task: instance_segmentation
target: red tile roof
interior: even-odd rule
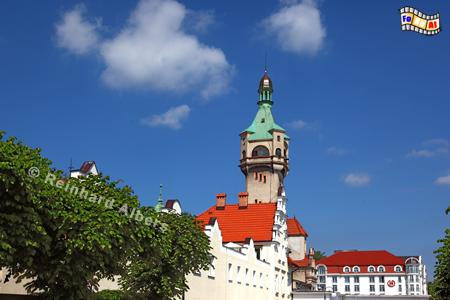
[[[271,241],[276,208],[276,203],[260,203],[258,204],[250,204],[245,208],[239,208],[238,204],[228,204],[223,208],[218,210],[216,206],[213,206],[201,214],[196,217],[204,225],[208,224],[210,218],[216,218],[222,233],[223,242],[244,242],[246,238],[252,238],[254,242]]]
[[[80,168],[80,171],[83,173],[88,173],[91,169],[95,163],[94,161],[85,161]]]
[[[289,257],[288,258],[288,263],[297,267],[308,267],[309,263],[309,261],[308,257],[303,258],[305,259],[299,260],[294,260]]]
[[[343,268],[348,265],[352,269],[353,266],[360,266],[360,273],[368,273],[368,266],[375,266],[375,273],[394,273],[394,266],[399,265],[404,269],[405,260],[403,258],[396,256],[385,250],[378,250],[364,251],[352,250],[350,251],[338,251],[331,255],[318,261],[316,265],[322,264],[327,266],[327,273],[344,273]],[[377,266],[385,266],[385,272],[377,272]]]
[[[293,218],[288,218],[287,221],[288,236],[303,236],[308,237],[308,233],[306,232],[302,226],[295,217]]]

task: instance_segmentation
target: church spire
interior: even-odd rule
[[[162,196],[163,190],[163,186],[164,185],[160,184],[160,191],[158,201],[157,200],[157,205],[155,207],[155,211],[160,212],[163,207],[163,194]]]

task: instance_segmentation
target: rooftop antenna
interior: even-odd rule
[[[267,50],[265,53],[265,60],[264,69],[266,73],[267,71]]]
[[[72,158],[70,158],[69,173],[68,175],[70,176],[73,169],[74,169],[73,165]]]

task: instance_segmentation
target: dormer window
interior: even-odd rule
[[[395,272],[402,272],[402,267],[399,265],[395,266],[395,270],[394,268]]]
[[[368,268],[368,272],[372,273],[375,272],[375,267],[373,266],[369,266]]]
[[[355,273],[359,273],[360,272],[360,268],[358,266],[354,266],[353,268],[353,272]]]
[[[378,266],[377,270],[379,271],[377,272],[385,272],[385,270],[384,266]]]
[[[343,272],[345,273],[349,273],[350,271],[350,267],[347,266],[343,268]]]

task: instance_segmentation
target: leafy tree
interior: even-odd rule
[[[49,299],[85,299],[93,297],[100,279],[105,278],[111,279],[114,275],[131,273],[127,270],[135,266],[135,262],[128,260],[132,258],[146,257],[143,253],[155,253],[159,259],[167,258],[170,252],[177,257],[184,246],[194,258],[190,260],[174,259],[164,262],[165,267],[161,269],[161,260],[153,260],[149,258],[139,263],[145,270],[160,269],[162,279],[153,285],[151,290],[157,295],[163,291],[170,297],[170,291],[167,287],[169,277],[177,281],[176,275],[183,276],[187,273],[173,271],[177,267],[169,263],[180,263],[181,270],[190,270],[205,266],[202,262],[208,257],[208,248],[205,244],[205,236],[189,216],[159,215],[152,209],[148,208],[139,210],[139,201],[129,186],[118,187],[117,183],[104,176],[90,176],[82,179],[64,178],[62,172],[51,168],[51,161],[42,157],[39,149],[32,149],[12,138],[3,141],[3,133],[0,134],[0,266],[8,268],[10,277],[20,280],[28,277],[32,280],[25,285],[29,293],[38,293]],[[174,234],[184,234],[184,232],[191,233],[190,248],[183,237],[174,238]],[[161,216],[170,221],[170,226],[160,222]],[[129,291],[142,292],[129,287]],[[36,176],[36,170],[40,170],[40,176]],[[147,219],[155,221],[146,223]]]
[[[195,222],[193,217],[187,214],[175,215],[177,214],[161,214],[162,221],[169,226],[164,234],[159,238],[155,238],[154,234],[145,228],[142,232],[140,247],[129,260],[130,262],[125,274],[121,277],[121,283],[127,291],[141,295],[148,299],[170,299],[181,296],[187,289],[186,275],[208,268],[210,264],[209,245],[209,240],[207,236],[201,232],[200,226]]]
[[[315,250],[314,254],[314,258],[316,261],[316,262],[326,257],[326,253],[319,250]]]
[[[450,229],[445,229],[445,237],[437,241],[442,244],[435,252],[437,254],[436,259],[437,259],[435,268],[434,279],[431,289],[433,299],[445,300],[450,299]],[[446,214],[449,214],[450,210],[450,206],[446,209]]]

